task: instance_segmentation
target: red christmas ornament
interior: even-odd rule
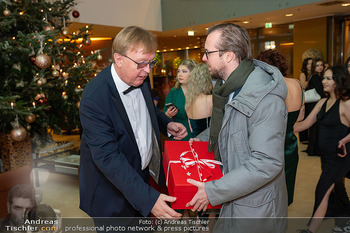
[[[30,59],[31,63],[34,64],[35,64],[36,58],[35,56],[31,56]]]
[[[77,11],[75,9],[72,13],[72,15],[74,18],[78,18],[80,15],[81,14]]]

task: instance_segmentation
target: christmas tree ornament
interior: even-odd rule
[[[78,18],[80,15],[80,13],[76,10],[75,9],[72,13],[72,15],[74,18]]]
[[[14,122],[11,122],[13,129],[12,129],[10,134],[12,139],[16,141],[22,141],[26,139],[27,135],[27,131],[19,124],[18,120],[18,116],[16,116],[16,118]]]
[[[65,100],[68,100],[68,95],[64,95],[61,97]]]
[[[11,15],[11,11],[6,8],[3,12],[4,16],[10,16]]]
[[[35,121],[36,117],[34,114],[30,114],[32,115],[28,115],[25,117],[25,121],[28,123],[33,123]]]
[[[37,82],[38,85],[40,86],[46,84],[47,80],[48,79],[41,77],[43,78],[40,78]]]
[[[27,135],[27,131],[23,127],[19,125],[19,126],[16,127],[12,129],[11,134],[11,138],[16,141],[21,141],[25,140]]]
[[[61,30],[63,36],[68,36],[69,34],[69,32],[68,27],[63,27]]]
[[[97,57],[97,60],[101,61],[103,59],[102,55],[99,54]]]
[[[51,65],[51,59],[48,55],[44,54],[40,54],[38,55],[37,55],[35,59],[35,63],[38,67],[42,69],[47,68]]]
[[[48,24],[46,24],[43,28],[44,31],[52,31],[54,29],[52,25]]]
[[[26,127],[26,128],[28,131],[31,130],[31,125],[28,124]]]
[[[91,45],[91,41],[92,42],[90,38],[88,37],[87,37],[83,40],[83,44],[87,46]]]
[[[30,59],[31,63],[34,64],[35,64],[36,57],[35,56],[31,56]]]
[[[53,70],[52,72],[52,76],[57,77],[59,76],[59,72],[57,70]]]
[[[37,83],[39,86],[43,85],[43,83],[41,79],[40,78],[37,82]]]
[[[67,26],[66,28],[65,19],[63,16],[63,26],[61,30],[63,36],[68,36],[69,33],[68,28]]]

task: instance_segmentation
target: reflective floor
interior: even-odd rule
[[[37,187],[37,191],[42,192],[42,203],[47,204],[56,209],[60,210],[62,217],[88,217],[85,213],[79,209],[79,191],[78,176],[74,175],[59,174],[51,173],[45,170],[40,170],[39,173],[40,187]],[[290,206],[288,211],[289,217],[297,218],[301,217],[305,219],[290,220],[291,229],[294,223],[302,221],[306,223],[312,212],[314,201],[314,192],[319,176],[321,172],[320,167],[320,158],[317,156],[307,156],[304,152],[300,152],[300,158],[298,168],[294,199],[294,203]],[[323,227],[317,232],[331,232],[334,223],[333,220],[328,220],[323,222]],[[346,187],[350,196],[350,180],[346,178]],[[301,151],[306,149],[306,145],[300,144],[299,149]],[[296,232],[294,230],[287,232]]]

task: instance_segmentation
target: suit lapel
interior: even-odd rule
[[[116,109],[118,112],[126,128],[129,135],[135,144],[136,146],[137,144],[132,128],[131,124],[128,117],[124,106],[120,97],[117,89],[113,80],[111,73],[109,73],[109,76],[111,76],[107,78],[107,82],[110,90],[112,99],[114,104],[115,104]]]

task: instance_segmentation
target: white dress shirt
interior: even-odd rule
[[[123,91],[127,90],[130,86],[121,80],[112,64],[111,69],[112,76],[122,101],[132,127],[133,131],[137,144],[141,157],[141,161],[142,169],[145,169],[148,165],[151,159],[152,155],[152,126],[149,113],[146,104],[144,97],[140,88],[137,88],[130,92],[124,95]]]

